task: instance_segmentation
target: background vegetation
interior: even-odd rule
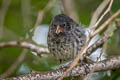
[[[39,40],[36,41],[35,38],[32,40],[30,40],[30,36],[31,34],[33,35],[35,33],[31,33],[31,31],[35,26],[36,20],[38,16],[39,11],[42,11],[47,5],[50,0],[0,0],[0,42],[17,41],[29,41],[41,47],[46,47],[46,45],[42,45],[38,44]],[[58,64],[57,60],[56,62],[53,57],[44,55],[42,56],[44,57],[36,56],[33,51],[27,50],[25,56],[25,57],[21,63],[19,64],[15,70],[10,76],[15,76],[17,75],[29,73],[31,70],[42,71],[46,71],[54,69]],[[86,26],[88,26],[91,18],[92,14],[94,11],[102,1],[103,0],[72,0],[74,1],[75,9],[76,12],[78,17],[78,22],[85,25]],[[7,71],[10,66],[14,63],[21,54],[22,53],[24,49],[19,47],[6,47],[8,48],[4,48],[0,49],[0,75]],[[116,56],[119,55],[120,51],[120,30],[118,30],[112,37],[108,42],[106,53],[107,53],[107,57],[111,56],[112,55]],[[54,16],[60,13],[59,2],[57,1],[58,2],[53,4],[52,8],[49,9],[43,17],[43,19],[40,25],[40,26],[44,27],[48,27],[51,21]],[[104,80],[108,79],[108,77],[112,80],[119,80],[120,78],[120,70],[116,70],[118,71],[111,71],[111,73],[112,74],[103,76],[99,79],[103,78]],[[105,19],[108,17],[113,13],[119,8],[120,8],[120,0],[114,0],[113,6],[112,7],[112,11],[107,15]],[[46,36],[45,35],[41,33],[44,32],[40,30],[43,28],[39,28],[39,29],[37,34],[41,34],[43,35],[37,37],[41,39]]]

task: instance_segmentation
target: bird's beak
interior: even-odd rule
[[[56,34],[58,34],[62,32],[62,28],[58,25],[56,30]]]

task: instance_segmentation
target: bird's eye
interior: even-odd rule
[[[54,24],[52,25],[55,27],[58,25]]]

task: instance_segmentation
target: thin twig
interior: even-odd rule
[[[92,26],[94,27],[90,27],[95,29],[96,29],[96,28],[100,22],[104,17],[111,9],[113,2],[113,0],[111,0],[111,1],[108,8],[107,9],[102,15],[96,23],[96,24]]]
[[[105,28],[110,22],[120,14],[120,9],[115,13],[109,18],[107,18],[109,19],[105,21],[104,24],[102,24],[92,35],[91,33],[91,37],[95,36],[97,34]]]
[[[99,19],[96,23],[94,23],[96,24],[91,27],[92,29],[96,29],[98,25],[104,17],[111,9],[113,2],[113,0],[111,0],[111,1],[107,9],[102,15]]]
[[[93,15],[90,21],[90,25],[88,26],[92,27],[97,21],[100,15],[103,11],[110,1],[111,0],[103,0],[103,1],[98,7],[93,14]]]

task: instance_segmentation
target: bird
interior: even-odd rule
[[[83,26],[78,24],[72,19],[68,16],[64,14],[59,14],[57,15],[53,18],[49,27],[48,36],[47,38],[48,48],[50,52],[54,57],[56,60],[60,61],[61,64],[63,61],[67,61],[75,59],[77,55],[81,49],[85,44],[87,40],[86,31],[86,30]]]

